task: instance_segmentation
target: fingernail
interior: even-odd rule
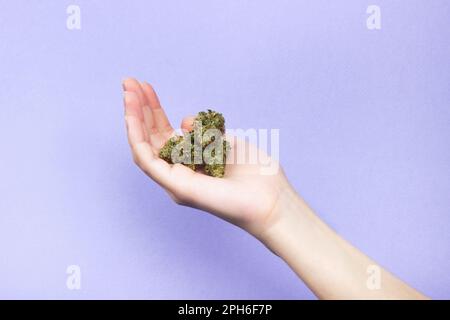
[[[122,87],[125,92],[126,90],[125,81],[128,79],[126,78],[122,80]]]

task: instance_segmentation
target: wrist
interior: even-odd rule
[[[310,229],[317,225],[318,219],[317,217],[304,201],[288,183],[280,190],[279,195],[272,211],[268,216],[261,231],[255,235],[262,243],[278,256],[284,255],[284,251],[295,243],[296,245],[300,241],[299,237],[306,234]]]

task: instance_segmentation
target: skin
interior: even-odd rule
[[[214,178],[192,170],[180,164],[171,165],[158,157],[159,150],[175,132],[166,115],[152,86],[148,83],[129,78],[123,81],[125,113],[127,135],[134,161],[144,173],[165,189],[172,199],[178,204],[197,208],[211,213],[246,230],[287,263],[320,299],[426,299],[426,297],[397,278],[343,239],[319,218],[291,186],[281,168],[275,174],[263,175],[259,164],[227,164],[225,178]],[[244,145],[258,153],[263,162],[272,161],[266,154],[243,141],[232,137],[226,137],[231,144],[230,158],[235,160]],[[379,271],[379,285],[375,288],[369,285],[371,273],[374,269]],[[183,118],[181,129],[188,132],[192,127],[194,116]]]

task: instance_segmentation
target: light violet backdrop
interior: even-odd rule
[[[450,298],[450,1],[208,1],[0,1],[0,298],[255,298],[315,298],[307,288],[280,259],[243,231],[200,211],[175,205],[158,186],[141,173],[132,162],[125,137],[121,85],[122,77],[135,76],[154,84],[173,124],[178,126],[183,116],[211,107],[223,112],[230,128],[280,128],[281,162],[292,184],[325,221],[351,242],[401,278],[433,298]],[[372,3],[381,6],[382,30],[366,29],[366,7]],[[72,3],[81,6],[81,30],[70,31],[66,27],[66,7]],[[79,264],[82,274],[82,290],[66,289],[66,267]]]

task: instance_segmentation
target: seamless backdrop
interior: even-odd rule
[[[281,260],[244,232],[205,213],[175,205],[163,191],[136,168],[131,159],[125,137],[122,101],[121,80],[128,75],[152,82],[175,127],[183,117],[209,107],[222,111],[231,128],[280,128],[281,162],[291,182],[323,219],[354,244],[397,275],[432,298],[450,298],[450,40],[450,1],[427,1],[196,1],[12,1],[0,0],[0,298],[196,298],[309,299],[314,297]],[[366,8],[373,3],[381,8],[381,30],[366,29]],[[81,10],[81,30],[68,30],[66,24],[68,5],[78,5]],[[81,267],[81,290],[68,290],[66,269],[70,264]]]

